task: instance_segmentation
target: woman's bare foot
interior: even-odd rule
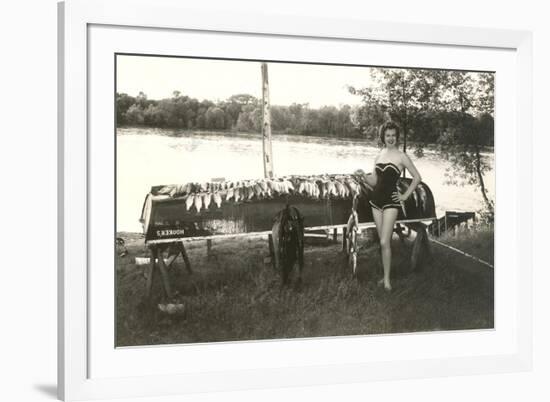
[[[390,283],[385,281],[383,277],[382,279],[381,279],[377,282],[377,286],[380,287],[382,287],[382,285],[387,292],[391,292],[392,288]]]

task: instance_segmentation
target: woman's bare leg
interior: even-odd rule
[[[371,207],[372,211],[372,213],[376,227],[379,238],[380,237],[382,225],[382,211],[377,209],[373,207]]]
[[[378,239],[381,239],[382,221],[383,218],[382,211],[371,206],[373,218],[376,226],[378,237]],[[378,284],[380,287],[383,283],[383,279],[382,278],[379,282],[378,280]],[[380,247],[380,255],[382,261],[382,251]]]
[[[388,208],[382,211],[382,221],[380,233],[380,242],[382,254],[382,259],[384,274],[383,282],[386,290],[391,290],[390,274],[391,268],[391,240],[396,219],[398,214],[398,210],[394,208]]]

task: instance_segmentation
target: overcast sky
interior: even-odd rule
[[[201,100],[206,99],[214,101],[226,99],[232,95],[245,93],[261,98],[261,71],[259,62],[214,60],[167,57],[130,56],[117,56],[117,92],[135,96],[141,91],[145,93],[149,99],[159,99],[172,97],[173,90],[178,90],[184,95]],[[346,85],[364,87],[370,85],[369,67],[350,67],[285,63],[269,63],[270,99],[272,105],[289,105],[293,103],[309,103],[311,107],[319,107],[325,105],[360,104],[360,97],[349,94]]]

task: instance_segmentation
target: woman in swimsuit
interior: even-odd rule
[[[378,283],[383,286],[387,291],[391,291],[390,275],[391,265],[391,240],[395,223],[402,204],[413,192],[416,187],[421,181],[421,177],[418,171],[408,156],[397,148],[400,132],[399,125],[389,120],[381,126],[379,130],[380,141],[384,144],[384,147],[376,158],[372,175],[367,176],[367,182],[374,188],[370,203],[380,242],[384,275]],[[406,168],[413,177],[411,184],[405,193],[400,194],[397,188],[397,182],[402,172]]]

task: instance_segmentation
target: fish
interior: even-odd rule
[[[307,192],[310,197],[313,197],[314,195],[314,184],[310,181],[308,181],[306,185]]]
[[[267,193],[268,189],[268,185],[266,181],[264,180],[259,180],[257,184],[261,187],[263,193]]]
[[[305,190],[305,182],[301,182],[298,189],[298,194],[302,194]]]
[[[284,181],[286,185],[288,191],[291,192],[289,191],[294,191],[294,187],[291,181],[287,179],[284,180]]]
[[[355,182],[357,195],[360,195],[363,191],[367,191],[368,189],[366,186],[364,189],[360,182],[356,182],[358,181]]]
[[[188,211],[190,209],[194,202],[194,194],[190,194],[187,196],[186,203],[186,210]]]
[[[343,196],[344,198],[348,198],[351,192],[349,187],[345,179],[341,181],[341,183],[343,190]]]
[[[315,181],[311,181],[310,184],[311,192],[311,196],[314,197],[318,197],[318,189],[317,185]]]
[[[361,191],[361,188],[359,184],[355,182],[350,182],[350,186],[351,185],[353,190],[352,190],[354,195],[356,196],[360,195]]]
[[[228,188],[226,194],[226,201],[227,201],[234,197],[234,192],[236,191],[232,188]]]
[[[399,180],[398,181],[396,185],[396,191],[398,194],[402,194],[406,192],[408,187],[403,181]]]
[[[418,199],[417,190],[415,189],[416,190],[412,192],[413,198],[415,202],[415,205],[418,209],[419,204],[418,203]]]
[[[327,188],[328,196],[332,195],[337,196],[337,193],[335,185],[333,181],[329,181],[327,184]]]
[[[327,196],[327,189],[326,182],[322,181],[324,182],[321,182],[320,189],[321,197],[324,198]]]
[[[309,188],[307,180],[304,180],[301,184],[302,189],[301,193],[304,194],[308,195],[309,193]]]
[[[174,197],[176,195],[177,191],[177,187],[178,186],[175,185],[171,186],[171,188],[169,192],[170,197]]]
[[[187,183],[184,187],[184,193],[187,194],[191,193],[192,191],[192,183]]]
[[[337,195],[336,193],[335,195],[343,197],[344,195],[344,189],[342,184],[337,180],[336,179],[334,183],[335,185]]]
[[[169,194],[172,189],[172,186],[164,186],[158,190],[157,193],[157,194],[161,195],[165,194]]]
[[[403,214],[405,217],[406,219],[407,215],[405,207],[405,203],[402,201],[400,201],[400,203],[402,210]]]
[[[257,197],[261,197],[262,196],[264,192],[262,188],[258,182],[254,185],[254,191]]]
[[[207,192],[208,193],[205,193],[204,192],[202,201],[204,205],[205,210],[206,208],[207,210],[211,202],[211,193]]]
[[[301,182],[300,178],[293,176],[291,176],[289,180],[289,181],[292,185],[292,191],[295,192],[296,192]]]
[[[321,192],[320,191],[319,185],[318,182],[315,182],[313,183],[314,187],[314,196],[317,198],[319,198]]]
[[[417,188],[418,188],[420,197],[422,204],[422,209],[425,213],[426,209],[427,203],[427,194],[422,184],[419,184]]]
[[[201,194],[196,194],[194,198],[194,205],[198,213],[201,210],[202,206],[202,199]]]
[[[354,196],[359,194],[358,187],[357,189],[357,184],[354,180],[350,178],[346,178],[345,183],[346,184],[348,188],[350,193]]]
[[[241,189],[238,187],[234,189],[234,196],[235,202],[237,202],[242,198],[241,193]]]
[[[215,192],[213,195],[213,198],[214,202],[217,206],[219,208],[221,207],[222,199],[222,198],[219,192]]]
[[[247,189],[248,191],[248,195],[247,199],[249,200],[253,198],[255,194],[255,188],[254,184],[251,183],[248,187]]]

